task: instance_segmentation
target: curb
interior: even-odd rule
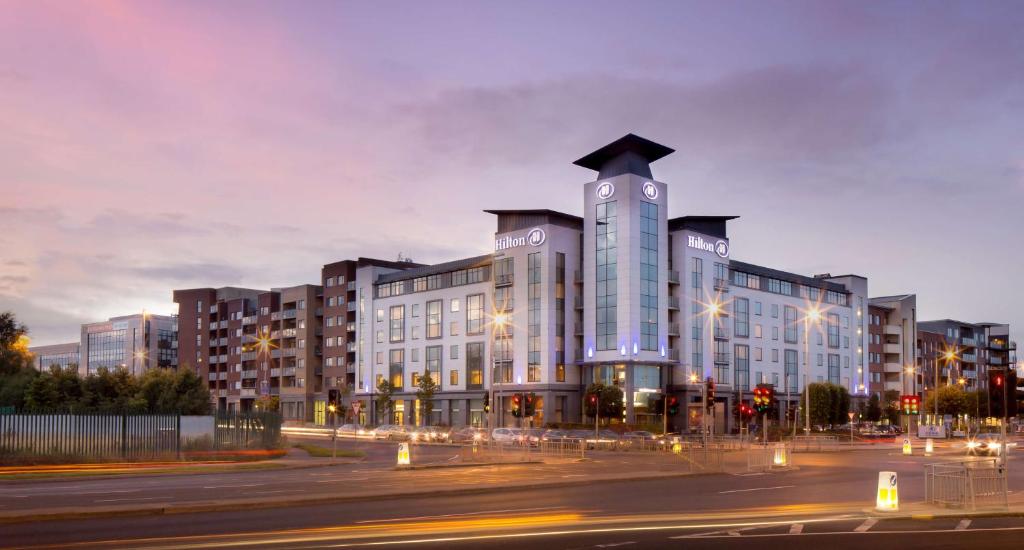
[[[0,524],[10,524],[62,520],[167,515],[238,510],[242,505],[247,509],[259,509],[336,504],[340,503],[470,495],[490,493],[506,489],[525,490],[532,490],[590,485],[597,481],[609,483],[644,481],[688,477],[702,474],[680,473],[619,479],[580,479],[567,481],[468,488],[432,490],[364,495],[346,495],[313,497],[302,499],[286,499],[254,501],[240,500],[185,504],[83,511],[68,511],[14,515],[0,515]]]
[[[512,462],[481,462],[463,463],[441,464],[410,465],[408,466],[395,466],[393,470],[398,471],[424,470],[433,469],[458,468],[496,466],[512,466],[525,465],[546,464],[543,461],[535,460],[534,461]]]
[[[260,468],[228,468],[223,470],[209,471],[151,472],[85,475],[79,476],[60,476],[14,479],[4,479],[0,476],[0,486],[11,485],[76,481],[102,480],[149,477],[166,477],[184,475],[212,475],[230,473],[258,472],[264,470]],[[300,464],[292,465],[268,462],[241,463],[244,464],[263,464],[276,466],[270,469],[279,471],[288,470],[299,470],[361,463],[365,460],[354,460],[347,462],[330,462],[319,464]]]

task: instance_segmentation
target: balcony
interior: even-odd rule
[[[256,397],[256,388],[242,388],[238,391],[240,391],[240,397]]]
[[[346,345],[346,351],[349,352],[355,352],[356,350],[356,343],[354,342],[348,342]]]
[[[582,362],[584,358],[584,354],[583,349],[576,349],[574,352],[574,360],[578,362]]]
[[[349,312],[353,312],[357,311],[357,302],[353,301],[351,301],[347,303],[347,311]]]
[[[574,309],[578,310],[582,310],[583,308],[583,297],[578,295],[574,297]]]
[[[584,334],[584,330],[583,323],[581,322],[575,322],[574,325],[574,336],[581,336]]]
[[[281,375],[281,368],[272,368],[270,372],[270,376],[273,377],[280,377]]]
[[[219,390],[218,391],[218,397],[226,397],[227,395],[227,390],[223,389]]]
[[[171,343],[171,349],[178,349],[178,342],[177,340],[173,340]]]
[[[902,351],[902,345],[897,343],[898,344],[885,343],[887,344],[883,344],[883,353],[888,354],[900,354]]]
[[[713,285],[714,283],[714,290],[720,292],[729,292],[729,283],[727,279],[723,278],[714,278]]]
[[[680,358],[680,351],[674,348],[668,349],[668,360],[678,362]]]
[[[244,352],[246,353],[242,353],[241,358],[242,361],[255,361],[257,358],[257,352]]]
[[[583,275],[581,271],[579,270],[575,270],[574,273],[573,280],[574,284],[583,284]]]
[[[273,312],[271,315],[271,321],[277,321],[285,319],[294,319],[297,315],[297,311],[294,309],[290,309],[277,312]]]
[[[346,373],[355,373],[356,367],[354,363],[348,363],[346,366]]]
[[[297,331],[297,329],[293,328],[289,328],[281,331],[281,337],[286,338],[292,338],[296,337]]]
[[[891,374],[899,374],[903,372],[903,366],[899,363],[888,362],[884,364],[884,372]]]
[[[346,290],[351,292],[356,290],[356,281],[351,281],[347,283]]]
[[[680,310],[680,302],[678,297],[674,296],[668,296],[668,310]]]
[[[728,340],[730,337],[730,331],[728,327],[722,326],[715,326],[713,332],[713,338],[716,340]]]
[[[222,329],[226,329],[228,326],[228,320],[223,320],[219,322],[219,328]]]
[[[973,338],[964,337],[960,340],[963,346],[971,347],[975,347],[976,345],[976,340]]]
[[[883,326],[883,333],[886,335],[902,335],[902,331],[900,325],[887,324]]]
[[[258,370],[243,370],[241,373],[241,378],[244,380],[249,379],[253,379],[257,378],[258,374]]]
[[[721,353],[714,353],[714,364],[723,364],[728,365],[730,362],[730,353],[726,352]]]
[[[226,372],[219,372],[218,375],[218,380],[227,380],[227,375],[229,374],[225,371]]]
[[[964,353],[961,357],[962,362],[969,363],[977,363],[977,355],[975,354],[968,354]]]
[[[1001,357],[990,356],[989,359],[989,364],[994,365],[1002,365],[1003,361]]]
[[[254,315],[250,315],[252,316],[247,316],[242,318],[242,324],[243,326],[252,325],[256,324],[258,318]]]
[[[680,326],[678,322],[670,322],[668,324],[667,331],[668,335],[673,336],[680,336]]]
[[[351,322],[346,324],[346,332],[356,332],[356,324],[355,322]]]
[[[296,376],[296,367],[286,367],[282,369],[282,375],[286,377]]]
[[[209,381],[213,381],[217,380],[217,373],[215,372],[210,372],[208,375],[208,379]]]
[[[499,275],[495,275],[494,280],[494,286],[497,287],[509,286],[513,284],[513,274],[503,274]]]
[[[675,270],[668,270],[668,283],[671,284],[676,284],[676,285],[680,284],[680,276],[679,271]]]
[[[208,310],[210,314],[217,314],[218,310],[218,306],[216,305],[211,305]]]

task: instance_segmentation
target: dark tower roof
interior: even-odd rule
[[[598,149],[574,162],[575,165],[594,170],[598,172],[598,179],[608,178],[624,174],[631,174],[653,179],[649,164],[673,153],[674,149],[662,145],[630,133],[623,137]]]

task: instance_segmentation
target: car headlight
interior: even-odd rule
[[[979,445],[980,444],[974,441],[970,441],[967,443],[967,447],[972,449],[978,447]]]

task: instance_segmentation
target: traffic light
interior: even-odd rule
[[[337,408],[339,404],[338,399],[339,395],[339,391],[335,389],[328,390],[328,407],[332,406]]]
[[[536,402],[536,398],[535,394],[531,392],[524,395],[524,417],[533,417],[535,413]]]
[[[744,402],[738,402],[736,406],[736,413],[738,417],[741,421],[746,421],[753,417],[755,411],[752,407],[748,405]],[[756,389],[755,392],[756,395]]]
[[[707,409],[711,409],[714,407],[715,399],[715,386],[713,378],[708,377],[706,383],[706,400],[705,405]]]
[[[669,416],[674,416],[678,414],[679,410],[679,399],[675,396],[669,396],[667,402],[668,407],[667,408]]]
[[[766,413],[770,411],[774,404],[774,390],[772,386],[764,384],[759,384],[755,387],[754,394],[754,410],[758,413]]]
[[[484,409],[485,413],[489,413],[490,411],[490,396],[489,392],[484,394]]]
[[[518,393],[514,393],[511,398],[511,413],[513,417],[518,418],[522,417],[522,396]]]
[[[901,410],[904,415],[920,415],[920,397],[917,395],[903,395],[901,398]]]
[[[1004,393],[1005,371],[1001,369],[991,369],[989,373],[988,395],[991,414],[992,417],[1003,417],[1004,413],[1003,409]]]

